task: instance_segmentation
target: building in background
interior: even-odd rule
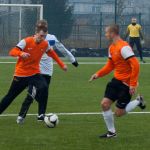
[[[113,0],[69,0],[70,5],[72,5],[74,9],[73,14],[78,17],[77,18],[82,15],[86,15],[85,16],[85,18],[89,19],[86,16],[87,15],[91,14],[96,16],[97,15],[101,13],[104,15],[110,14],[109,15],[115,14],[115,10],[116,8],[119,12],[116,15],[120,16],[119,15],[127,16],[125,19],[124,24],[126,24],[131,19],[127,19],[127,17],[130,18],[133,16],[137,16],[141,13],[142,24],[147,23],[150,21],[150,4],[149,0]],[[106,21],[107,17],[105,17]],[[106,22],[106,23],[108,22],[107,20]],[[117,5],[116,7],[114,6]],[[116,1],[116,3],[114,2]],[[121,15],[120,13],[121,11]],[[112,21],[111,19],[110,21]]]
[[[114,10],[114,0],[69,0],[69,2],[72,6],[73,4],[74,10],[74,14],[96,14],[102,12],[113,12]]]

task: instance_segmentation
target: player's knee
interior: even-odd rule
[[[115,111],[115,115],[116,117],[120,117],[124,115],[126,113],[123,111]]]
[[[101,104],[102,109],[105,110],[105,111],[110,109],[110,104],[106,101],[102,101]]]
[[[117,112],[115,112],[115,116],[117,117],[121,117],[123,115],[121,113]]]

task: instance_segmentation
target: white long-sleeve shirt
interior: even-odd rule
[[[47,34],[46,39],[48,41],[49,45],[55,48],[59,51],[66,57],[67,57],[70,62],[72,63],[76,61],[74,56],[71,53],[71,52],[66,49],[63,44],[59,42],[57,38],[53,35],[49,34]],[[47,75],[52,76],[53,72],[53,59],[50,57],[45,53],[42,57],[41,61],[40,62],[40,68],[41,74],[43,74]]]

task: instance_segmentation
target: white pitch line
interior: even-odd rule
[[[106,64],[106,62],[78,62],[80,66],[81,65],[95,65],[102,64]],[[0,62],[0,64],[15,64],[17,62]],[[150,63],[139,63],[142,65],[149,65]],[[66,62],[63,63],[67,64],[71,64],[72,63]],[[54,64],[57,64],[55,61]]]
[[[15,64],[17,62],[0,62],[0,64]]]
[[[56,113],[57,115],[62,116],[68,116],[83,115],[102,115],[102,112],[76,112],[72,113]],[[19,115],[17,114],[4,114],[0,115],[0,117],[15,117]],[[129,114],[150,114],[150,112],[129,112]],[[27,116],[35,116],[38,114],[27,114]]]

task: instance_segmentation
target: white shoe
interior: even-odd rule
[[[18,125],[19,124],[23,124],[24,122],[24,118],[20,116],[18,116],[16,121]]]

